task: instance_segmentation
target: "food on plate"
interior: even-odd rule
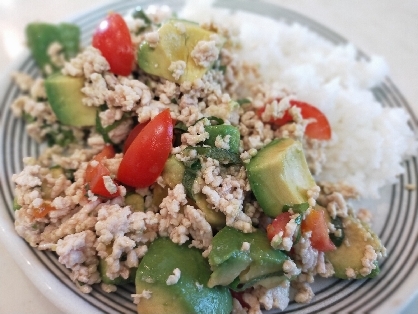
[[[222,37],[217,33],[201,28],[197,23],[193,23],[185,20],[174,19],[170,19],[163,24],[157,31],[148,36],[147,40],[140,44],[137,57],[139,66],[145,73],[156,75],[165,79],[181,83],[185,81],[191,82],[202,77],[217,58],[218,60],[219,50],[223,43]]]
[[[317,185],[309,170],[303,151],[301,143],[290,138],[283,138],[274,140],[258,151],[256,155],[252,157],[246,166],[247,174],[251,189],[265,214],[273,218],[280,214],[285,206],[297,204],[308,203],[310,198],[312,204],[313,202],[310,196],[317,193]]]
[[[65,61],[70,59],[78,54],[80,41],[80,29],[75,25],[68,23],[63,23],[56,25],[45,23],[40,23],[37,22],[29,24],[26,28],[27,45],[31,49],[32,55],[40,69],[45,74],[50,74],[59,71]],[[56,54],[60,51],[63,54]]]
[[[45,79],[44,84],[46,96],[53,111],[57,118],[62,124],[74,126],[78,127],[95,125],[96,115],[97,110],[93,107],[88,107],[83,104],[83,96],[81,89],[84,85],[84,79],[80,78],[63,75],[57,72],[56,74],[50,75]]]
[[[108,293],[116,291],[120,285],[135,284],[136,293],[131,296],[140,313],[205,312],[228,313],[232,311],[258,312],[275,308],[286,309],[291,298],[298,303],[310,303],[315,296],[311,286],[316,277],[333,277],[351,280],[379,276],[379,260],[385,257],[386,249],[366,219],[367,212],[354,207],[352,200],[378,196],[378,190],[403,171],[400,161],[417,147],[417,140],[407,124],[408,115],[401,108],[382,108],[370,91],[387,73],[382,59],[360,60],[351,45],[335,46],[301,26],[263,19],[244,12],[230,13],[189,2],[178,15],[165,6],[152,6],[146,10],[137,8],[123,15],[113,12],[99,22],[89,45],[80,50],[70,35],[67,43],[78,51],[68,48],[59,25],[30,24],[27,32],[29,47],[40,67],[43,76],[33,78],[21,72],[13,76],[23,92],[12,104],[12,111],[26,120],[28,135],[48,145],[38,158],[25,157],[23,170],[12,177],[15,184],[15,229],[33,248],[55,251],[59,262],[69,269],[71,279],[84,294],[99,286]],[[48,41],[36,42],[32,28]],[[78,26],[69,24],[64,27],[73,30]]]
[[[206,284],[211,274],[211,270],[207,259],[203,257],[200,250],[191,246],[189,242],[179,245],[165,237],[156,239],[150,246],[147,253],[143,258],[138,268],[136,275],[136,288],[137,294],[142,296],[141,302],[138,303],[138,313],[147,313],[231,313],[232,307],[232,298],[230,293],[228,287],[219,285],[215,287],[208,287]]]

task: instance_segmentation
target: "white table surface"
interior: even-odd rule
[[[418,115],[418,89],[417,85],[418,67],[418,1],[414,0],[395,1],[391,0],[340,0],[336,1],[322,0],[269,0],[303,14],[325,25],[351,41],[368,54],[375,54],[384,56],[390,66],[392,79]],[[0,0],[0,73],[4,73],[10,63],[14,61],[24,49],[24,28],[27,23],[35,20],[53,22],[58,22],[65,18],[109,1],[93,0]],[[62,312],[37,290],[15,263],[0,240],[0,313],[17,313],[46,314]],[[415,313],[418,306],[417,298],[402,313]]]

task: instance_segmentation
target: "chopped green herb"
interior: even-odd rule
[[[309,207],[309,203],[303,203],[299,204],[289,205],[284,205],[282,211],[282,212],[286,212],[292,209],[294,213],[303,214],[307,211]]]
[[[96,131],[100,134],[101,134],[105,143],[114,144],[111,140],[109,136],[109,132],[113,130],[121,124],[124,120],[124,118],[121,119],[106,127],[103,127],[103,126],[100,119],[99,112],[97,112],[96,117]]]
[[[132,14],[133,18],[142,19],[148,27],[152,22],[151,21],[144,11],[141,6],[137,6]]]
[[[341,246],[342,242],[343,244],[344,238],[345,237],[344,230],[342,220],[340,217],[336,216],[335,218],[331,218],[331,222],[334,226],[337,231],[339,230],[340,233],[337,237],[334,232],[329,234],[331,240],[334,244],[337,247]]]
[[[215,159],[222,163],[226,165],[239,164],[242,162],[238,153],[234,153],[229,151],[225,149],[214,147],[206,147],[197,146],[193,147],[189,148],[192,149],[196,150],[198,154],[207,157]]]
[[[16,211],[20,209],[21,207],[17,202],[16,196],[13,200],[13,210]]]
[[[66,147],[71,143],[75,143],[76,139],[72,130],[71,129],[67,129],[60,125],[59,124],[58,130],[52,130],[45,135],[45,136],[48,146],[58,145],[62,147]]]
[[[243,99],[238,99],[237,102],[239,105],[243,105],[245,104],[252,103],[250,102],[252,101],[247,98],[241,98]]]
[[[24,119],[26,123],[31,123],[35,121],[35,118],[29,114],[25,112],[23,112],[23,119]]]
[[[191,198],[194,199],[193,185],[197,177],[197,175],[201,168],[201,164],[199,159],[196,160],[192,162],[185,163],[185,170],[184,175],[182,181],[183,186],[185,187],[186,195]]]

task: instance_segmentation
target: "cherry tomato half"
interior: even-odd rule
[[[135,126],[130,132],[124,143],[123,149],[123,153],[126,153],[127,150],[139,133],[141,132],[148,122],[143,122],[145,123],[141,123]]]
[[[331,140],[331,127],[329,122],[327,118],[320,110],[313,106],[305,102],[295,100],[291,100],[290,104],[297,107],[301,109],[301,114],[304,119],[315,119],[315,121],[308,124],[305,130],[305,135],[310,138],[314,139],[323,140]],[[278,118],[271,122],[276,125],[281,126],[294,120],[287,110],[282,118]],[[257,113],[261,116],[264,110],[264,107]]]
[[[109,158],[113,158],[115,155],[115,151],[113,146],[109,144],[106,144],[101,152],[97,154],[97,155],[93,157],[93,160],[100,162],[105,159]],[[96,172],[97,172],[93,166],[89,163],[86,169],[85,178],[85,182],[89,182],[96,176]]]
[[[274,236],[281,232],[285,233],[286,226],[289,222],[291,219],[291,214],[288,212],[284,212],[280,214],[272,221],[272,223],[267,226],[267,236],[270,242],[272,240]]]
[[[96,167],[94,167],[94,176],[90,182],[89,183],[90,190],[95,194],[106,198],[112,198],[116,197],[120,195],[119,189],[114,193],[110,193],[106,187],[105,185],[104,176],[109,176],[110,172],[100,161]],[[114,184],[117,186],[116,182]]]
[[[120,75],[127,76],[131,73],[135,58],[133,46],[130,33],[126,23],[121,15],[116,13],[111,13],[101,22],[94,32],[92,44],[95,48],[99,49],[104,57],[108,62],[110,66],[110,71],[115,74]]]
[[[172,148],[173,130],[173,123],[170,115],[170,111],[167,109],[158,114],[155,118],[148,122],[144,128],[139,133],[126,151],[119,167],[117,175],[117,179],[124,184],[136,188],[140,188],[147,187],[154,183],[162,171]]]
[[[89,163],[86,170],[85,175],[85,180],[89,187],[92,192],[97,195],[107,198],[113,198],[120,195],[119,190],[115,193],[111,194],[107,189],[104,181],[103,176],[110,176],[110,171],[104,166],[103,161],[108,158],[113,158],[115,155],[115,151],[112,145],[107,144],[100,153],[93,157],[93,160],[97,161],[97,165],[93,166]]]
[[[302,232],[306,232],[310,231],[312,232],[310,240],[312,247],[318,250],[323,252],[335,250],[336,247],[331,240],[329,236],[328,231],[327,225],[324,212],[319,209],[313,209],[305,218],[302,222]]]

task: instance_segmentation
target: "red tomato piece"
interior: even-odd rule
[[[267,236],[270,242],[272,240],[274,236],[281,232],[285,232],[286,225],[288,224],[291,219],[291,214],[288,212],[284,212],[280,214],[272,221],[272,223],[267,226]]]
[[[314,139],[323,140],[331,140],[331,127],[329,122],[327,118],[320,110],[313,106],[305,102],[295,100],[291,100],[290,104],[297,107],[301,109],[301,114],[304,119],[315,119],[315,121],[308,124],[305,130],[305,135],[310,138]],[[271,122],[278,126],[281,126],[294,120],[288,111],[286,111],[283,117],[275,119],[275,120]],[[264,112],[264,108],[261,108],[258,112],[259,117]]]
[[[104,159],[113,158],[115,155],[115,151],[113,146],[109,144],[106,144],[102,151],[100,153],[93,157],[93,160],[100,162],[104,160]],[[90,182],[95,176],[95,171],[96,173],[95,167],[94,167],[89,163],[86,170],[85,177],[86,182]]]
[[[148,122],[144,122],[146,123],[141,123],[135,126],[130,132],[127,138],[124,143],[123,152],[124,153],[126,153],[127,150],[132,143],[133,141],[142,130]]]
[[[125,153],[118,170],[117,179],[124,184],[132,187],[139,188],[147,187],[154,183],[162,171],[166,161],[172,148],[173,130],[173,123],[168,109],[163,111],[148,123],[136,137]]]
[[[121,15],[116,13],[111,13],[99,24],[94,33],[92,43],[93,47],[99,49],[104,57],[108,62],[110,66],[110,71],[115,74],[120,75],[127,76],[131,73],[135,59],[133,45],[130,33],[126,23]]]
[[[95,156],[94,159],[100,161],[104,159],[105,158],[113,158],[115,155],[115,151],[114,147],[110,144],[106,144],[100,153]]]
[[[90,190],[95,194],[106,198],[112,198],[116,197],[120,195],[119,190],[119,189],[114,193],[113,194],[109,192],[105,185],[104,176],[109,176],[110,172],[103,164],[99,162],[97,166],[93,168],[95,169],[94,176],[90,182],[89,183]]]
[[[296,106],[301,109],[301,114],[304,119],[309,119],[311,118],[316,120],[316,121],[309,123],[305,130],[305,135],[313,139],[324,140],[331,140],[331,127],[328,120],[324,114],[320,110],[313,106],[307,103],[295,100],[291,100],[289,104]]]
[[[312,232],[310,240],[312,247],[318,250],[323,252],[335,250],[336,247],[331,240],[329,236],[328,231],[327,225],[324,213],[322,210],[317,209],[313,209],[305,218],[302,222],[302,232],[307,232],[311,231]]]
[[[106,188],[104,181],[103,176],[109,176],[110,172],[102,162],[106,159],[115,157],[115,151],[112,145],[107,144],[100,153],[93,157],[94,162],[96,160],[98,165],[94,166],[89,163],[86,170],[85,176],[85,180],[88,185],[90,189],[93,193],[103,197],[109,198],[113,198],[120,195],[119,190],[115,193],[111,194]]]

